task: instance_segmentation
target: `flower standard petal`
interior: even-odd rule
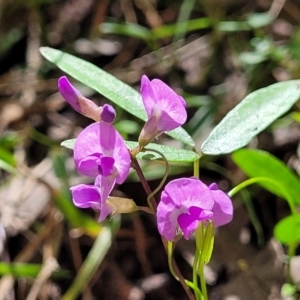
[[[140,93],[141,93],[144,106],[145,109],[148,116],[149,119],[151,115],[156,103],[156,98],[154,92],[152,88],[152,85],[150,81],[146,75],[143,75],[141,79],[141,84]]]
[[[212,217],[212,213],[209,212],[213,209],[214,201],[212,195],[208,187],[198,179],[194,178],[181,178],[172,181],[167,184],[161,195],[161,199],[157,208],[157,217],[158,229],[161,234],[169,240],[174,240],[178,226],[179,224],[184,233],[185,237],[189,237],[192,232],[196,229],[198,221]],[[186,214],[191,215],[189,217],[184,216],[180,218],[180,216]]]
[[[216,227],[224,225],[228,223],[232,220],[233,216],[233,205],[231,200],[227,194],[222,191],[218,189],[218,184],[214,183],[209,186],[214,199],[214,206],[212,210],[214,214],[212,219],[214,222],[215,227]]]
[[[209,189],[203,182],[196,178],[182,178],[173,180],[167,184],[164,190],[169,196],[172,200],[175,203],[176,207],[184,207],[187,209],[193,206],[198,207],[204,210],[211,210],[214,204],[213,198]]]
[[[152,140],[163,132],[172,130],[182,125],[187,120],[187,113],[185,107],[185,100],[174,91],[167,85],[159,79],[154,79],[149,81],[148,77],[144,75],[141,81],[141,95],[148,118],[143,128],[139,137],[139,143],[141,146],[145,146],[152,141]]]
[[[167,85],[159,79],[153,79],[151,83],[157,100],[156,104],[161,112],[161,116],[160,117],[157,125],[158,131],[164,132],[165,131],[169,131],[174,129],[180,126],[186,122],[187,117],[187,113],[185,107],[186,105],[185,100]]]

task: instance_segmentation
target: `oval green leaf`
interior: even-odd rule
[[[128,85],[124,83],[112,75],[106,72],[94,65],[74,56],[63,52],[59,50],[46,47],[41,47],[40,50],[41,54],[48,60],[53,63],[64,72],[72,76],[77,80],[90,87],[133,115],[145,121],[147,117],[142,102],[140,93]],[[170,136],[194,148],[194,142],[190,135],[181,127],[167,133]]]
[[[266,177],[278,182],[281,188],[273,184],[261,181],[259,184],[271,192],[280,197],[286,199],[287,196],[292,200],[293,204],[300,204],[300,184],[298,179],[286,165],[281,161],[269,153],[268,152],[252,149],[241,149],[232,154],[232,158],[235,163],[242,169],[245,174],[252,178],[255,177]]]
[[[283,219],[276,224],[274,230],[274,236],[283,244],[289,245],[295,243],[299,243],[300,241],[300,214],[295,214],[297,215],[291,215]]]
[[[157,144],[151,143],[145,148],[155,150],[163,153],[167,160],[171,162],[191,162],[195,161],[199,158],[198,154],[192,151],[183,149],[175,148]],[[149,151],[141,152],[137,155],[137,159],[150,160],[155,160],[162,159],[160,155],[156,153]],[[75,142],[75,139],[70,139],[62,142],[60,146],[73,150]],[[134,149],[138,146],[138,142],[124,141],[130,150]]]
[[[230,153],[248,144],[250,140],[263,130],[280,116],[289,110],[292,106],[300,97],[300,80],[291,80],[293,81],[280,82],[254,92],[250,94],[225,116],[223,120],[218,124],[203,143],[200,148],[204,154],[215,155]]]

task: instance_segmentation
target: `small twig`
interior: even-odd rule
[[[47,258],[43,266],[28,295],[26,299],[27,300],[32,300],[37,299],[42,288],[48,279],[52,274],[59,266],[55,258],[54,257],[51,257]]]

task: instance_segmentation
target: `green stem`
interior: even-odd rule
[[[288,279],[287,277],[289,283],[294,284],[294,283],[291,276],[290,268],[291,264],[290,261],[291,263],[291,258],[295,256],[296,252],[296,249],[299,243],[297,242],[295,243],[293,243],[289,245],[288,249],[288,253],[287,270],[287,275]]]
[[[194,177],[198,178],[199,180],[199,177],[200,173],[199,175],[200,168],[200,158],[195,161],[194,162]]]
[[[168,261],[169,269],[171,273],[176,280],[179,280],[179,277],[178,279],[177,275],[174,270],[173,265],[173,243],[171,241],[167,241],[167,251]]]
[[[207,230],[204,225],[201,221],[196,231],[196,251],[200,254],[199,257],[197,265],[197,272],[200,278],[200,282],[201,290],[203,297],[203,299],[207,300],[207,289],[204,274],[204,266],[207,253],[207,241],[208,235]]]
[[[197,297],[200,295],[201,298],[201,295],[199,289],[195,289],[195,287],[193,283],[185,279],[184,278],[181,273],[178,267],[173,258],[173,252],[174,248],[173,247],[173,243],[169,241],[166,241],[163,237],[163,243],[165,247],[167,253],[168,259],[168,263],[170,271],[174,278],[181,283],[186,293],[190,300],[195,300],[194,296],[188,288],[189,287],[193,289],[196,295],[196,299],[202,299]]]
[[[199,261],[200,255],[199,257],[200,252],[196,250],[196,251],[193,264],[193,281],[194,289],[196,297],[196,300],[202,300],[203,298],[199,289],[198,282],[198,275],[197,273]],[[198,291],[198,293],[195,292]]]
[[[228,193],[229,197],[232,197],[240,191],[246,187],[255,183],[264,182],[271,183],[277,186],[281,193],[287,201],[289,205],[291,212],[293,215],[297,214],[296,208],[293,203],[293,200],[278,183],[277,181],[266,177],[253,177],[255,178],[251,178],[241,183],[235,187]]]
[[[199,274],[200,280],[201,290],[203,297],[204,300],[208,300],[207,289],[206,283],[204,275],[204,266],[203,264],[201,265],[200,266],[198,270],[199,270]]]

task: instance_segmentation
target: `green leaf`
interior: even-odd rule
[[[152,39],[152,35],[150,30],[145,27],[142,26],[135,23],[124,23],[122,24],[110,22],[103,22],[99,27],[100,31],[105,34],[112,34],[110,33],[116,34],[123,35],[131,37],[138,38],[142,40],[148,41]]]
[[[23,277],[28,278],[33,278],[37,277],[39,273],[42,269],[42,265],[38,264],[15,263],[0,262],[0,276],[6,275],[10,275],[17,278]],[[55,271],[52,275],[52,277],[57,278],[65,278],[70,276],[70,272],[69,271],[60,269],[61,270]]]
[[[216,29],[222,32],[231,32],[246,31],[251,30],[251,28],[248,23],[249,22],[241,21],[222,21],[216,24]]]
[[[178,23],[165,25],[160,27],[158,27],[152,30],[153,38],[154,40],[161,38],[173,37],[174,36],[174,32],[176,32],[176,34],[180,34],[178,33],[184,34],[190,31],[203,29],[210,28],[212,25],[211,19],[203,17],[204,18],[193,19],[185,21],[180,23],[180,26],[178,26]]]
[[[131,120],[125,119],[123,119],[118,122],[114,124],[115,129],[121,133],[123,136],[123,133],[127,135],[130,134],[134,135],[134,134],[138,135],[138,134],[141,129],[137,122]]]
[[[265,188],[276,195],[285,199],[288,197],[292,200],[294,205],[296,204],[300,204],[300,184],[298,179],[283,162],[267,152],[253,149],[242,149],[232,154],[232,158],[235,163],[242,169],[244,173],[253,178],[256,177],[266,177],[278,182],[278,185],[273,184],[269,183],[263,181],[258,183]],[[279,184],[281,188],[277,188]]]
[[[16,171],[16,167],[15,169],[16,163],[15,158],[12,152],[8,150],[0,145],[0,169],[2,169],[6,171],[11,173],[15,173]]]
[[[76,139],[70,139],[63,141],[61,144],[61,146],[71,150],[75,149],[74,148]]]
[[[273,22],[275,18],[269,12],[266,12],[262,13],[253,13],[249,15],[247,21],[249,25],[253,28],[258,28],[263,27],[269,25]]]
[[[175,148],[158,144],[151,143],[147,145],[146,149],[152,149],[161,152],[166,158],[169,162],[191,162],[195,161],[199,158],[198,154],[192,151],[183,149]],[[150,151],[146,151],[144,152],[140,152],[137,156],[138,159],[149,160],[153,160],[162,159],[160,155]],[[132,150],[133,149],[138,146],[137,142],[126,141],[127,146]]]
[[[160,152],[164,154],[167,160],[171,162],[191,162],[195,161],[199,158],[198,154],[192,151],[183,149],[175,148],[158,144],[150,143],[145,149],[153,149]],[[160,155],[156,153],[149,151],[141,152],[137,155],[137,159],[149,160],[153,160],[162,159]],[[60,146],[73,150],[75,143],[75,139],[70,139],[62,142]],[[138,146],[138,142],[124,141],[131,151]]]
[[[134,23],[123,23],[105,22],[100,25],[100,32],[107,34],[118,34],[138,38],[147,42],[155,41],[155,40],[174,36],[174,32],[184,34],[190,31],[203,29],[210,28],[212,25],[211,19],[203,17],[205,18],[201,18],[184,21],[180,23],[178,27],[178,23],[165,25],[156,28],[152,30],[150,30],[145,27],[138,25]]]
[[[295,243],[299,243],[300,241],[300,214],[295,214],[297,215],[291,215],[287,217],[286,217],[277,223],[274,229],[274,235],[282,244],[286,244],[289,245]]]
[[[76,57],[58,50],[46,47],[41,47],[40,50],[41,54],[48,60],[53,63],[62,70],[84,84],[90,87],[110,100],[121,107],[123,109],[135,116],[145,121],[147,117],[142,102],[140,93],[128,85],[124,83],[115,77],[92,64]],[[194,142],[190,135],[181,127],[167,133],[167,134],[176,139],[190,146],[194,147]]]
[[[289,283],[285,283],[282,285],[281,292],[281,296],[284,297],[289,297],[294,295],[297,291],[297,287]],[[293,299],[292,297],[291,299]]]
[[[300,97],[300,80],[291,80],[293,81],[280,82],[254,92],[250,94],[228,113],[224,118],[214,129],[200,147],[204,154],[215,155],[230,153],[248,144],[250,140],[263,130],[280,116],[289,110],[292,106]]]
[[[13,174],[17,172],[16,168],[6,162],[0,158],[0,169],[1,169]]]

